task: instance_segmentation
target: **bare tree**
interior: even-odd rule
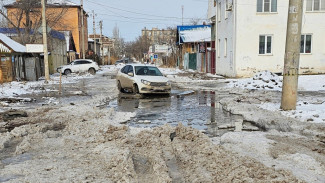
[[[119,29],[117,25],[115,25],[115,27],[113,29],[113,46],[112,53],[114,57],[120,57],[124,55],[125,46],[125,42],[123,38],[121,37]]]
[[[41,26],[41,4],[39,0],[21,0],[15,2],[11,4],[5,5],[3,6],[7,9],[6,13],[4,10],[0,10],[0,13],[7,22],[7,27],[16,29],[18,36],[17,41],[23,44],[29,43],[33,43],[36,41],[36,37],[38,30]],[[47,11],[47,25],[50,27],[57,27],[62,26],[61,21],[60,21],[64,16],[67,11],[67,8],[61,7],[56,9],[56,11]],[[53,4],[49,4],[48,7],[54,6]]]
[[[134,42],[130,42],[126,44],[126,48],[125,50],[129,57],[134,57],[138,60],[141,60],[143,57],[144,56],[143,53],[147,53],[149,49],[150,45],[150,41],[148,37],[149,36],[143,35],[144,36],[139,36]]]

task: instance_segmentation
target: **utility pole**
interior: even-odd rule
[[[102,65],[104,65],[104,61],[103,48],[103,38],[102,33],[103,21],[102,20],[99,22],[100,26],[100,52],[102,63]]]
[[[81,34],[82,48],[82,52],[81,50],[82,54],[82,59],[85,59],[85,41],[84,26],[84,13],[83,4],[83,0],[80,0],[81,8]]]
[[[184,20],[184,5],[182,5],[182,27],[184,23],[183,18]]]
[[[49,75],[49,71],[48,54],[47,37],[47,32],[46,17],[46,13],[45,0],[41,0],[42,10],[42,25],[43,41],[44,60],[45,79],[47,81],[45,81],[47,84],[50,79]]]
[[[287,27],[286,47],[285,52],[284,64],[283,81],[282,94],[281,109],[286,110],[296,110],[297,96],[298,81],[299,67],[300,51],[301,33],[302,22],[303,6],[303,0],[289,0],[288,18]]]
[[[97,47],[96,38],[96,25],[95,18],[95,14],[94,10],[92,10],[93,14],[93,31],[94,45],[95,59],[96,62]]]

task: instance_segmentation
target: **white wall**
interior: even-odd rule
[[[216,17],[217,26],[216,51],[216,73],[220,75],[224,75],[233,77],[234,75],[235,77],[234,48],[234,41],[235,37],[234,32],[234,14],[235,16],[234,9],[232,10],[234,11],[227,11],[228,17],[229,18],[226,18],[225,13],[226,4],[224,0],[218,0],[217,3],[217,10],[220,2],[221,3],[220,14],[220,21],[218,21],[218,14]],[[225,38],[227,38],[227,49],[225,49]],[[232,0],[228,0],[228,4],[232,2]],[[218,45],[219,40],[220,38],[220,45]],[[218,52],[220,53],[218,57]]]
[[[208,3],[208,11],[207,18],[210,19],[216,15],[216,13],[214,5],[214,0],[209,0]]]
[[[222,3],[221,12],[221,21],[217,27],[217,36],[216,45],[219,39],[221,40],[220,51],[220,58],[216,57],[216,70],[218,74],[229,76],[246,77],[251,76],[255,73],[262,70],[268,70],[274,72],[283,72],[284,57],[285,51],[286,34],[288,7],[289,0],[277,0],[277,13],[257,13],[257,0],[233,0],[233,10],[228,13],[228,19],[224,20],[224,8],[225,4],[223,0],[217,0]],[[300,61],[300,73],[325,73],[325,25],[324,21],[325,17],[325,12],[305,12],[306,2],[304,0],[304,16],[303,21],[302,34],[312,34],[312,54],[301,54]],[[272,54],[264,55],[259,55],[259,35],[272,35]],[[224,38],[228,38],[228,48],[227,57],[223,57],[224,49]],[[233,59],[235,63],[231,63]],[[231,55],[235,56],[232,59]]]
[[[324,74],[325,72],[325,12],[305,12],[306,9],[304,8],[304,12],[302,28],[302,34],[307,34],[311,33],[312,35],[312,50],[311,54],[301,54],[300,59],[300,73],[305,73],[305,74],[309,73],[316,74],[320,73]],[[307,7],[306,6],[306,1],[304,1],[304,7]]]

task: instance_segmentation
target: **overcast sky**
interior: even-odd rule
[[[152,27],[165,28],[169,26],[176,26],[182,24],[182,5],[184,5],[184,24],[188,24],[192,18],[207,19],[208,0],[84,0],[84,7],[87,12],[91,13],[92,10],[95,10],[97,24],[97,33],[99,33],[98,21],[103,20],[103,33],[107,36],[111,37],[114,26],[116,25],[120,28],[121,36],[127,41],[132,41],[141,34],[141,30],[145,27],[151,29]],[[88,29],[91,34],[93,32],[92,15],[89,16],[88,23],[89,21]],[[80,0],[70,0],[76,3],[80,4]]]

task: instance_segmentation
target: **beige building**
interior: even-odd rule
[[[176,30],[172,29],[164,29],[152,28],[151,30],[146,28],[142,29],[142,36],[146,36],[149,38],[151,46],[153,44],[168,44],[173,43],[175,42],[176,34]]]

